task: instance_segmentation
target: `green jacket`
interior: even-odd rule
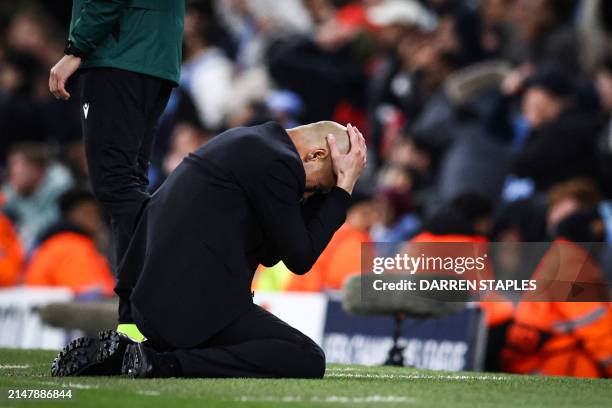
[[[77,50],[85,56],[80,68],[107,67],[122,69],[166,79],[177,84],[179,80],[182,49],[182,40],[184,21],[184,0],[73,0],[72,17],[70,28],[69,39]]]

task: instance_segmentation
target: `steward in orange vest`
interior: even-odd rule
[[[549,294],[550,298],[567,296],[571,299],[572,282],[595,284],[599,281],[599,285],[587,285],[601,288],[599,295],[590,294],[596,301],[585,302],[543,301],[538,302],[521,300],[516,307],[513,319],[506,332],[505,345],[501,352],[501,369],[506,372],[530,374],[557,375],[583,377],[612,377],[612,306],[606,292],[607,286],[597,259],[578,242],[594,242],[603,240],[603,223],[595,212],[572,214],[560,223],[557,237],[533,274],[534,279],[549,280],[554,275],[556,280],[568,284],[554,286],[554,293]],[[546,292],[537,295],[546,297]]]
[[[0,287],[15,285],[19,283],[23,266],[24,257],[22,248],[18,237],[9,218],[0,212]]]
[[[25,274],[25,284],[35,286],[53,286],[68,287],[78,295],[89,294],[107,296],[113,295],[115,281],[107,260],[98,249],[94,238],[104,228],[100,214],[99,206],[90,192],[73,190],[66,193],[60,198],[60,208],[62,215],[62,221],[48,230],[40,239],[40,243],[34,252]]]

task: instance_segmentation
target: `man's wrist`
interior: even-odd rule
[[[67,55],[73,56],[82,59],[86,58],[85,57],[85,53],[80,50],[73,45],[75,44],[71,41],[68,41],[64,50],[64,54]]]
[[[345,179],[338,179],[337,183],[337,187],[341,188],[347,192],[347,193],[352,194],[352,193],[354,186],[355,183]]]

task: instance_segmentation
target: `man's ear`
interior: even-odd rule
[[[326,158],[329,154],[328,150],[324,148],[318,148],[311,150],[306,156],[306,162],[313,161],[321,160]]]

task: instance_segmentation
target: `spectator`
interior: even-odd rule
[[[547,229],[551,238],[556,236],[560,225],[565,219],[578,212],[592,211],[596,210],[600,200],[600,194],[598,188],[592,180],[581,178],[576,178],[556,185],[550,188],[547,218]]]
[[[37,236],[59,218],[56,200],[64,192],[70,188],[73,182],[69,172],[62,166],[52,161],[49,149],[45,144],[24,143],[13,146],[8,155],[8,181],[2,188],[5,198],[4,211],[10,214],[15,220],[18,233],[26,250],[30,250]]]
[[[300,119],[303,122],[312,122],[329,118],[339,121],[335,116],[344,104],[347,110],[363,108],[367,78],[362,64],[365,57],[358,52],[365,36],[359,36],[360,31],[359,26],[347,26],[340,20],[343,8],[351,6],[351,4],[344,4],[338,7],[330,0],[307,2],[312,19],[318,23],[313,34],[309,35],[297,32],[271,39],[266,51],[266,64],[271,77],[275,81],[279,88],[293,92],[298,95],[304,104]],[[358,126],[363,115],[358,114],[354,121]]]
[[[599,164],[600,188],[607,197],[612,197],[612,56],[609,57],[597,68],[595,78],[595,84],[602,108],[602,118],[604,125],[598,139],[597,152]]]
[[[536,191],[544,192],[555,183],[577,176],[594,176],[596,172],[592,158],[595,150],[595,143],[599,130],[599,122],[593,112],[584,112],[576,102],[576,92],[570,76],[561,70],[544,68],[527,81],[522,100],[522,111],[527,122],[532,129],[524,145],[515,158],[513,173],[519,177],[533,179]]]
[[[97,296],[112,296],[115,282],[106,258],[99,251],[96,244],[106,232],[100,213],[100,207],[92,194],[83,190],[70,190],[61,196],[59,200],[61,212],[61,218],[59,222],[46,230],[39,239],[39,243],[25,272],[25,284],[32,286],[55,286],[68,287],[78,295]]]
[[[578,13],[580,17],[579,23],[580,45],[580,55],[582,68],[589,73],[596,69],[608,56],[612,51],[612,39],[610,35],[612,32],[612,5],[609,1],[603,0],[592,0],[590,1],[582,1],[581,7]]]
[[[11,145],[20,141],[40,141],[44,138],[45,130],[40,118],[41,112],[39,104],[33,100],[36,77],[41,68],[38,61],[29,55],[24,53],[8,50],[0,67],[0,127],[1,131],[0,144],[0,165],[5,163],[6,155]]]
[[[421,233],[413,238],[411,242],[487,242],[486,238],[490,232],[492,212],[492,205],[490,201],[485,198],[473,193],[466,193],[444,204],[433,213],[426,222]]]
[[[492,229],[490,234],[492,242],[541,242],[545,241],[547,237],[545,220],[546,214],[545,209],[529,200],[518,200],[510,203],[504,203],[501,207],[497,209],[493,219]]]
[[[9,218],[0,212],[0,287],[16,285],[20,282],[24,259],[23,251],[18,237]]]
[[[539,65],[545,62],[551,62],[573,69],[578,67],[578,42],[577,33],[572,23],[571,18],[576,4],[576,0],[517,0],[514,9],[513,22],[517,35],[516,40],[511,43],[515,46],[515,59],[521,62]]]
[[[149,191],[155,191],[165,179],[181,162],[188,154],[194,151],[210,139],[211,134],[205,130],[195,125],[185,122],[178,124],[174,127],[170,142],[170,149],[165,156],[163,160],[161,171],[150,171],[150,178]]]
[[[402,181],[403,174],[400,173],[395,186],[383,188],[377,193],[376,200],[378,215],[378,219],[371,232],[374,241],[378,243],[398,243],[408,240],[419,232],[421,227],[421,223],[420,218],[413,213],[414,207],[411,190],[411,183],[415,180]],[[383,245],[378,249],[382,252],[383,248],[391,249],[391,246]],[[407,187],[400,187],[403,182],[409,183]],[[403,177],[411,177],[407,175]]]
[[[229,95],[228,90],[231,86],[233,71],[232,65],[222,49],[216,46],[220,29],[217,25],[213,7],[207,2],[190,2],[186,9],[184,38],[185,62],[182,68],[181,81],[181,86],[191,97],[195,105],[201,123],[208,129],[214,132],[221,128],[229,101]]]
[[[612,349],[612,308],[601,269],[594,252],[578,243],[599,241],[603,239],[603,223],[599,215],[592,211],[575,213],[560,223],[555,240],[533,274],[532,279],[537,279],[541,282],[557,282],[553,291],[539,290],[537,301],[521,300],[516,307],[512,320],[506,331],[504,348],[501,353],[501,366],[504,371],[518,373],[537,373],[545,375],[561,375],[581,377],[610,377],[612,373],[612,362],[608,359]],[[565,301],[574,295],[574,280],[588,288],[588,301]],[[601,288],[599,295],[593,291]]]
[[[434,31],[437,25],[436,18],[416,1],[397,1],[387,0],[368,8],[368,20],[376,27],[375,36],[379,55],[370,80],[368,94],[368,117],[370,128],[371,145],[378,159],[385,143],[384,137],[390,127],[399,128],[407,117],[409,121],[418,114],[427,98],[426,91],[421,87],[419,69],[422,61],[430,59]],[[402,112],[401,119],[398,119],[395,110]]]

